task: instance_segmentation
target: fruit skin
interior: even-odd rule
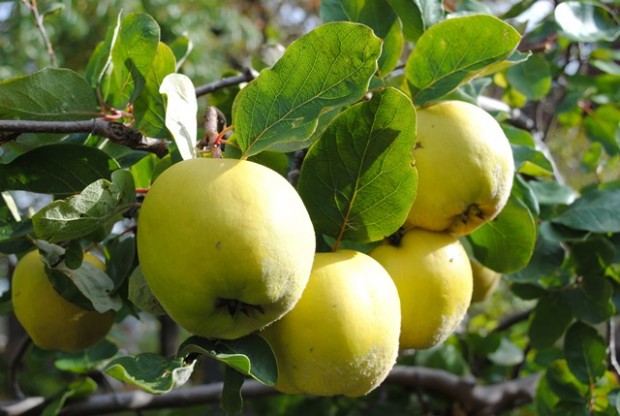
[[[109,311],[102,314],[95,311],[85,310],[65,299],[55,291],[45,272],[45,266],[40,257],[39,252],[35,250],[26,254],[18,263],[15,269],[12,280],[12,301],[15,315],[31,338],[34,344],[43,349],[55,349],[65,351],[75,351],[84,349],[93,345],[105,337],[115,320],[115,311]],[[84,260],[104,271],[105,264],[95,256],[89,253],[85,253]]]
[[[501,279],[501,274],[491,269],[486,267],[474,259],[471,259],[471,264],[473,276],[473,290],[471,303],[480,302],[484,300],[494,292],[498,285]]]
[[[473,287],[472,271],[467,254],[460,242],[450,234],[432,232],[420,229],[413,229],[404,233],[399,246],[383,245],[374,248],[369,254],[386,269],[394,281],[400,297],[402,322],[401,326],[400,349],[426,349],[443,342],[456,328],[464,316],[470,303]]]
[[[169,316],[189,332],[203,337],[233,339],[246,335],[281,317],[298,301],[309,277],[315,250],[315,234],[310,218],[297,192],[283,177],[270,169],[250,161],[200,158],[180,162],[165,170],[156,180],[147,195],[139,213],[137,242],[139,259],[146,282]]]
[[[393,366],[397,357],[400,326],[400,311],[398,293],[389,275],[378,263],[365,254],[350,250],[342,250],[334,253],[317,253],[310,279],[301,299],[293,309],[280,320],[270,325],[260,333],[272,346],[278,363],[279,375],[275,388],[284,393],[303,393],[321,396],[344,395],[354,397],[365,395],[379,385],[385,378]]]
[[[498,122],[489,114],[475,105],[459,101],[445,101],[417,110],[417,139],[414,151],[415,164],[419,175],[417,195],[405,224],[405,228],[417,227],[439,232],[447,231],[457,235],[468,234],[497,215],[505,205],[511,191],[515,169],[511,147]]]

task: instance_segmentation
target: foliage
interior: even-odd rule
[[[9,3],[11,19],[0,20],[0,259],[14,260],[29,250],[52,244],[68,257],[83,248],[99,250],[106,258],[114,295],[122,301],[118,324],[157,309],[141,284],[139,293],[128,289],[130,280],[140,278],[133,233],[142,192],[168,165],[202,152],[216,152],[223,139],[225,157],[249,158],[288,175],[305,201],[319,236],[320,252],[346,246],[367,251],[397,231],[408,211],[405,195],[414,196],[417,178],[404,152],[414,143],[415,108],[448,98],[478,103],[499,119],[512,145],[517,172],[509,203],[497,218],[461,240],[481,263],[503,274],[502,289],[482,304],[472,305],[461,330],[436,349],[403,354],[398,366],[435,369],[501,388],[507,381],[537,377],[533,396],[491,409],[498,413],[521,405],[522,414],[617,414],[620,410],[620,388],[615,329],[620,301],[620,186],[617,178],[620,149],[620,92],[618,2],[565,1],[548,10],[526,13],[534,1],[516,2],[500,9],[480,2],[322,0],[320,25],[287,45],[277,61],[258,54],[259,28],[248,26],[240,1],[226,7],[214,0],[198,2],[180,12],[176,3],[156,2],[108,2],[64,2],[44,13],[43,25],[55,50],[46,51],[29,17],[37,2]],[[195,381],[195,356],[210,357],[237,371],[226,370],[223,404],[230,413],[240,410],[241,373],[273,385],[273,360],[259,336],[231,344],[189,338],[174,357],[147,352],[131,355],[104,343],[74,362],[57,352],[38,352],[40,361],[51,360],[64,375],[62,388],[35,392],[49,397],[46,412],[54,415],[70,399],[92,395],[98,388],[83,366],[158,394]],[[402,409],[412,412],[488,411],[491,402],[427,387],[422,376],[417,395],[395,377],[365,399],[282,397],[256,400],[247,405],[268,415],[277,408],[279,414],[371,414]],[[197,112],[207,107],[194,92],[198,84],[236,74],[224,61],[246,55],[235,63],[257,68],[247,86],[217,84],[205,101],[219,107],[220,117],[207,116],[204,126]],[[51,194],[54,199],[35,214],[17,208],[15,190]],[[253,48],[212,38],[222,33],[251,37]],[[85,278],[78,290],[94,297],[96,282]],[[263,43],[268,44],[270,30],[262,28]],[[47,63],[57,55],[60,68]],[[222,115],[232,126],[224,129]]]

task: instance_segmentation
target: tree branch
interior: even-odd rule
[[[4,138],[0,134],[0,145],[7,141],[17,138],[13,133],[52,133],[56,134],[61,133],[90,133],[107,138],[116,143],[138,150],[148,151],[162,157],[168,153],[167,143],[165,141],[144,137],[139,131],[129,128],[122,124],[101,119],[90,119],[92,120],[69,121],[45,121],[23,120],[0,120],[0,132],[7,132],[12,133]]]
[[[469,415],[485,416],[498,414],[505,410],[512,409],[532,401],[533,399],[539,375],[535,375],[515,380],[511,380],[487,385],[479,385],[474,378],[457,376],[446,371],[427,368],[396,365],[388,376],[385,383],[396,384],[411,390],[424,389],[439,393],[456,402]],[[153,395],[140,391],[103,394],[92,396],[85,400],[69,402],[63,409],[60,414],[64,416],[105,414],[122,411],[185,407],[200,404],[219,402],[223,384],[219,382],[197,386],[180,388],[161,395]],[[9,416],[21,414],[25,411],[31,411],[41,407],[43,403],[42,398],[30,397],[30,398],[0,407],[0,413]],[[242,389],[242,395],[246,399],[278,394],[274,389],[253,380],[246,380]]]
[[[242,74],[235,76],[227,77],[209,84],[201,86],[195,88],[196,96],[199,97],[230,86],[239,84],[243,82],[248,82],[254,79],[256,76],[251,70],[246,68]]]

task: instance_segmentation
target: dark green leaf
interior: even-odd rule
[[[158,49],[160,34],[159,26],[151,16],[144,14],[129,14],[122,20],[111,51],[112,72],[111,79],[113,88],[109,91],[111,95],[109,104],[116,108],[123,109],[127,103],[133,102],[145,86],[147,76]]]
[[[105,40],[99,43],[91,54],[85,70],[85,78],[93,88],[98,88],[100,85],[111,62],[111,56],[110,56],[113,43],[120,28],[122,17],[122,12],[118,14],[114,25],[109,27],[106,33]]]
[[[530,58],[523,62],[508,68],[506,75],[508,82],[521,93],[531,100],[538,100],[544,97],[550,91],[552,79],[550,67],[546,59],[539,55],[531,55]]]
[[[381,51],[381,42],[367,26],[346,22],[333,22],[322,25],[293,42],[273,68],[263,70],[257,78],[246,86],[237,96],[233,106],[233,122],[235,127],[234,142],[241,150],[243,157],[248,157],[277,144],[304,140],[312,134],[316,127],[319,115],[330,108],[343,106],[359,100],[366,92],[370,79],[377,69],[377,60]]]
[[[144,311],[156,315],[163,315],[166,313],[162,306],[152,293],[141,271],[140,264],[133,271],[129,278],[128,289],[128,298],[135,306]]]
[[[56,144],[36,148],[19,156],[7,165],[0,164],[0,191],[11,190],[24,190],[32,192],[47,193],[63,196],[81,191],[84,187],[100,178],[109,179],[112,171],[118,167],[115,161],[98,149],[76,144]]]
[[[225,411],[227,415],[234,415],[241,414],[243,407],[243,399],[241,395],[241,389],[245,379],[244,375],[237,371],[231,367],[227,366],[225,369],[223,387],[221,397],[220,407]]]
[[[578,403],[584,406],[586,401],[585,397],[588,392],[588,386],[581,383],[572,373],[566,360],[557,360],[548,367],[544,376],[550,388],[562,401],[566,401]]]
[[[31,220],[27,220],[22,222],[16,223],[13,222],[7,223],[0,222],[0,253],[9,254],[21,253],[27,251],[33,247],[32,240],[27,236],[33,233],[33,228]]]
[[[561,224],[575,229],[599,233],[605,233],[620,232],[620,215],[618,215],[618,208],[620,205],[620,189],[610,189],[608,190],[597,190],[587,193],[570,205],[567,210],[552,220],[555,223]]]
[[[54,69],[48,68],[29,75],[0,81],[0,119],[17,119],[45,121],[50,120],[60,121],[67,120],[81,120],[93,118],[98,115],[98,104],[95,93],[86,80],[73,71],[66,69]]]
[[[414,42],[418,39],[427,28],[440,21],[444,18],[444,10],[442,6],[442,1],[436,0],[388,0],[388,2],[396,12],[402,23],[404,36],[408,40]]]
[[[136,258],[136,247],[135,236],[132,234],[126,234],[112,240],[106,247],[109,259],[106,263],[106,272],[113,281],[114,285],[113,293],[117,291],[123,284],[126,280],[135,266]]]
[[[539,203],[543,205],[568,205],[575,201],[578,195],[570,186],[552,181],[530,181],[528,184],[534,192]]]
[[[516,145],[511,145],[515,162],[515,166],[518,172],[527,175],[537,177],[553,177],[554,174],[553,165],[541,151],[531,147]]]
[[[519,43],[521,37],[516,30],[509,25],[494,17],[486,15],[474,15],[448,19],[431,27],[420,37],[406,63],[406,76],[411,88],[415,103],[420,105],[440,98],[481,73],[491,65],[509,57]]]
[[[534,399],[534,405],[536,412],[535,414],[541,416],[555,416],[558,415],[552,411],[555,405],[559,400],[557,396],[551,389],[548,382],[546,377],[542,377],[539,381],[536,388],[536,393]]]
[[[613,155],[620,153],[620,111],[615,103],[603,105],[588,113],[584,120],[584,124],[588,137],[592,140],[601,143],[608,154]]]
[[[74,270],[80,267],[82,263],[84,255],[82,247],[79,240],[71,240],[68,245],[65,251],[64,256],[64,261],[67,268]]]
[[[98,370],[109,360],[118,353],[118,349],[116,345],[106,339],[89,348],[75,352],[58,352],[54,364],[59,370],[80,374],[86,374],[90,372]]]
[[[571,259],[577,274],[582,276],[593,275],[603,275],[609,264],[613,263],[616,252],[614,245],[609,239],[596,236],[585,241],[573,243],[570,248]]]
[[[549,241],[539,234],[537,239],[533,255],[526,267],[509,276],[510,281],[522,283],[534,283],[547,276],[552,274],[561,267],[565,257],[565,251],[560,243]]]
[[[234,340],[210,340],[195,336],[188,338],[179,348],[179,355],[186,356],[189,354],[205,354],[213,358],[226,364],[242,374],[250,376],[264,384],[269,385],[274,385],[277,380],[278,371],[275,357],[270,345],[259,335],[251,334]]]
[[[555,342],[562,336],[570,324],[574,320],[572,316],[570,306],[564,297],[556,293],[551,293],[541,298],[536,305],[530,320],[529,335],[532,347],[539,349],[551,346]]]
[[[321,3],[321,15],[324,22],[339,21],[350,21],[364,24],[372,28],[376,36],[383,40],[382,53],[378,62],[378,70],[380,76],[384,76],[393,70],[398,63],[403,49],[403,39],[400,22],[392,9],[386,0],[365,0],[353,2],[345,0],[323,0]]]
[[[158,46],[157,51],[151,66],[146,74],[144,87],[134,102],[134,110],[135,124],[133,127],[141,132],[145,136],[156,138],[169,138],[170,134],[167,129],[165,123],[166,111],[163,98],[159,91],[160,86],[167,75],[175,72],[176,64],[173,53],[169,47],[160,42]]]
[[[620,34],[620,27],[614,15],[607,9],[593,2],[567,1],[559,4],[555,10],[555,19],[561,30],[564,37],[574,41],[581,42],[614,41]]]
[[[497,349],[487,356],[489,360],[498,365],[507,366],[514,366],[519,364],[523,361],[524,357],[524,351],[512,341],[506,337],[502,337],[501,342],[498,349]]]
[[[477,259],[486,266],[501,273],[514,273],[528,264],[532,256],[536,241],[537,231],[535,219],[525,203],[513,195],[511,195],[506,205],[497,217],[493,220],[488,222],[467,236]]]
[[[169,391],[186,383],[193,372],[195,361],[186,364],[182,358],[176,358],[168,359],[158,354],[150,353],[142,353],[135,356],[125,356],[114,359],[105,367],[105,373],[125,383],[133,385],[144,391],[153,394],[161,394]]]
[[[412,152],[415,140],[415,112],[410,100],[392,87],[374,95],[371,101],[358,104],[346,110],[333,120],[318,142],[311,147],[304,161],[298,184],[298,190],[307,207],[317,232],[341,240],[351,240],[359,242],[377,241],[395,232],[404,222],[415,197],[417,176],[413,163]]]
[[[581,322],[575,322],[567,331],[564,342],[564,350],[567,362],[570,369],[577,379],[583,383],[589,385],[593,384],[596,380],[604,375],[606,368],[606,345],[603,339],[594,328]]]
[[[573,288],[563,293],[575,317],[585,322],[593,324],[599,323],[608,320],[614,313],[615,309],[612,300],[613,291],[610,283],[606,277],[594,274],[581,277],[577,285]]]
[[[135,194],[132,175],[127,171],[119,170],[113,173],[111,182],[104,179],[99,180],[89,185],[79,194],[66,199],[53,202],[33,216],[33,223],[36,234],[40,238],[52,242],[58,242],[86,236],[116,222],[122,213],[135,203]]]

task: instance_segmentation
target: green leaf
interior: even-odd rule
[[[562,336],[573,320],[573,316],[570,312],[570,306],[564,297],[556,293],[551,293],[541,298],[536,305],[530,319],[530,325],[528,331],[532,347],[539,349],[545,348],[551,346]]]
[[[620,205],[620,189],[609,189],[605,190],[595,190],[587,193],[570,205],[564,212],[553,219],[552,222],[579,230],[601,233],[607,233],[620,232],[620,217],[618,214],[618,208]]]
[[[588,392],[588,386],[581,383],[571,371],[566,360],[557,360],[550,365],[545,372],[544,376],[551,390],[563,401],[578,403],[585,407],[586,402],[585,397]]]
[[[93,346],[83,350],[74,352],[58,352],[54,363],[55,367],[62,371],[71,372],[77,374],[85,374],[98,370],[113,357],[118,353],[118,347],[113,343],[105,339]]]
[[[42,259],[46,264],[45,271],[55,291],[59,293],[62,297],[86,310],[95,310],[100,313],[102,313],[112,310],[119,311],[122,306],[122,301],[118,296],[111,294],[115,284],[106,273],[90,263],[85,261],[75,270],[70,269],[62,262],[58,263],[55,259],[58,253],[52,253],[52,260],[44,255]],[[53,246],[56,248],[63,249],[58,246]],[[40,245],[44,241],[39,241]]]
[[[568,205],[575,201],[578,195],[570,186],[553,181],[530,181],[528,184],[535,194],[540,205]]]
[[[33,228],[31,219],[21,222],[15,222],[5,223],[0,220],[0,253],[9,254],[14,254],[24,252],[32,249],[33,245],[32,241],[28,236],[33,233]]]
[[[188,77],[182,74],[173,73],[165,77],[161,85],[159,92],[166,96],[165,125],[172,135],[183,160],[191,159],[196,157],[197,129],[197,103],[194,85]]]
[[[132,175],[126,170],[117,170],[112,175],[112,181],[100,179],[87,186],[81,193],[64,200],[57,200],[48,205],[35,214],[32,218],[35,232],[38,237],[53,243],[87,236],[92,233],[110,226],[120,218],[121,214],[135,203],[135,194]]]
[[[617,20],[609,10],[593,2],[567,1],[558,4],[555,10],[555,19],[561,30],[561,34],[569,40],[580,42],[615,41],[620,34],[620,28]]]
[[[607,268],[610,264],[614,262],[614,258],[616,254],[616,250],[613,243],[609,239],[596,235],[585,241],[579,241],[572,244],[570,248],[571,261],[575,268],[577,275],[582,276],[595,275],[604,275]]]
[[[70,382],[68,386],[57,395],[46,405],[41,414],[41,416],[54,416],[59,415],[67,400],[71,398],[85,397],[93,393],[97,390],[97,384],[91,377],[81,377]]]
[[[105,373],[125,383],[133,385],[142,390],[152,394],[161,394],[169,391],[186,383],[193,372],[195,361],[186,364],[182,358],[176,358],[168,359],[158,354],[150,353],[142,353],[135,356],[125,356],[114,359],[105,367]]]
[[[409,99],[396,89],[389,88],[377,94],[368,102],[358,104],[346,110],[333,120],[318,142],[311,147],[303,163],[298,185],[298,190],[312,219],[317,234],[324,234],[337,239],[361,242],[377,241],[395,232],[403,224],[414,200],[417,181],[417,174],[413,164],[412,152],[415,140],[415,111]]]
[[[133,271],[130,276],[128,286],[128,299],[136,306],[140,309],[148,313],[155,315],[164,315],[166,313],[162,306],[152,293],[144,276],[139,264]]]
[[[47,121],[70,121],[91,119],[98,115],[98,104],[95,93],[86,80],[76,73],[67,69],[57,69],[47,68],[29,75],[8,79],[0,82],[0,119],[17,119]]]
[[[93,88],[99,88],[111,63],[111,50],[120,29],[122,18],[122,12],[117,14],[117,17],[114,25],[108,28],[104,41],[99,43],[91,54],[85,70],[85,78]]]
[[[620,153],[620,111],[615,103],[603,105],[590,112],[584,119],[584,127],[589,138],[593,141],[601,143],[608,154],[613,155]]]
[[[578,380],[585,384],[589,385],[593,384],[596,380],[604,375],[606,368],[606,343],[594,328],[582,322],[575,322],[567,331],[564,342],[564,351],[569,368]]]
[[[63,196],[81,191],[88,184],[101,178],[107,179],[111,178],[111,171],[119,167],[116,162],[103,152],[95,148],[74,144],[55,144],[38,147],[17,157],[9,164],[0,164],[0,191],[13,190],[22,190],[41,193],[48,193]]]
[[[364,24],[372,28],[376,36],[383,40],[382,53],[378,62],[378,66],[379,76],[384,76],[393,70],[399,62],[403,47],[403,38],[400,21],[386,0],[363,0],[354,2],[345,0],[323,0],[320,5],[321,9],[321,16],[324,22],[339,21],[350,21]]]
[[[272,386],[277,381],[278,373],[276,360],[273,352],[267,341],[258,335],[251,334],[244,337],[233,340],[211,340],[195,336],[188,338],[179,348],[179,355],[184,356],[192,354],[204,354],[217,360],[223,363],[244,375],[248,375],[260,382],[264,384]]]
[[[243,407],[243,399],[241,393],[241,389],[245,379],[244,375],[231,367],[225,367],[224,379],[221,397],[220,407],[225,411],[227,415],[234,415],[241,414]]]
[[[174,40],[169,46],[173,53],[176,61],[176,70],[178,71],[189,55],[193,48],[193,44],[190,38],[185,34],[183,34]]]
[[[166,110],[163,98],[159,90],[164,78],[168,75],[175,72],[176,68],[176,63],[173,53],[169,47],[160,42],[158,46],[156,55],[146,75],[144,88],[134,102],[134,111],[135,123],[134,128],[138,130],[145,136],[156,138],[168,138],[170,135],[165,125]]]
[[[434,24],[440,21],[444,18],[444,11],[442,5],[443,2],[438,0],[387,0],[397,14],[402,23],[404,36],[408,41],[416,42],[425,30]]]
[[[575,287],[562,293],[566,299],[575,317],[585,322],[593,324],[604,322],[610,318],[615,312],[615,308],[612,301],[613,291],[611,284],[605,276],[593,274],[591,275],[583,276]]]
[[[512,66],[507,70],[506,77],[511,86],[515,88],[531,100],[539,100],[545,96],[550,90],[552,81],[551,74],[551,70],[549,64],[545,58],[539,55],[531,55],[529,59],[516,65]]]
[[[524,351],[516,344],[506,337],[502,337],[500,343],[499,348],[487,356],[489,360],[498,365],[507,366],[514,366],[519,364],[523,362],[524,356]]]
[[[114,40],[111,51],[112,72],[111,77],[112,87],[110,91],[111,95],[109,104],[116,108],[124,108],[127,103],[132,103],[145,86],[147,75],[157,52],[160,38],[160,28],[153,18],[146,14],[128,14],[121,22],[117,35]]]
[[[113,293],[115,293],[126,281],[135,266],[137,261],[136,250],[136,239],[134,234],[125,234],[113,239],[106,245],[106,249],[108,256],[106,263],[106,272],[110,277],[114,283]]]
[[[475,256],[481,263],[490,268],[501,273],[513,273],[526,266],[532,257],[536,241],[537,231],[535,218],[525,203],[512,193],[507,204],[496,218],[486,223],[466,237],[471,245]]]
[[[232,138],[245,158],[278,144],[304,140],[312,134],[317,125],[317,120],[321,113],[335,107],[341,107],[359,100],[366,92],[371,78],[377,69],[377,60],[381,52],[381,42],[366,25],[344,22],[332,22],[320,26],[292,43],[281,58],[272,68],[263,70],[257,78],[240,91],[233,105],[233,122],[236,130]]]
[[[515,166],[518,173],[536,177],[553,177],[554,174],[553,165],[542,152],[534,148],[526,146],[516,145],[511,145],[514,159],[515,159]]]
[[[507,58],[513,53],[521,38],[518,32],[509,25],[494,17],[486,15],[473,15],[449,19],[435,25],[422,34],[407,61],[405,71],[414,99],[414,104],[421,105],[440,98],[481,73],[488,67]]]
[[[548,241],[544,236],[539,235],[536,241],[534,252],[526,267],[507,277],[512,281],[522,283],[535,283],[543,278],[551,275],[560,268],[564,261],[565,255],[565,251],[560,243]]]

